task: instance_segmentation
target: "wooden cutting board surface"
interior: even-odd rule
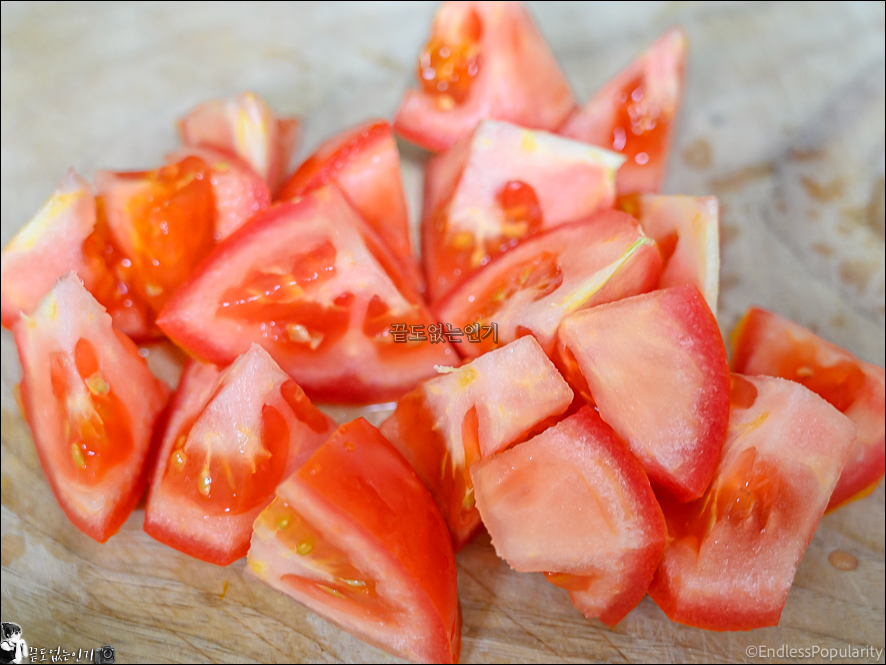
[[[691,52],[687,92],[664,191],[717,195],[723,208],[720,324],[727,333],[748,304],[780,311],[874,363],[884,364],[884,4],[803,3],[670,3],[529,3],[580,99],[587,97],[667,27],[680,22],[689,34]],[[267,98],[277,111],[304,117],[303,158],[324,138],[371,115],[391,116],[404,89],[412,83],[414,61],[427,36],[435,5],[425,3],[124,4],[2,3],[2,244],[37,210],[71,164],[90,179],[97,169],[153,168],[177,144],[173,121],[198,102],[250,89]],[[98,545],[66,522],[50,491],[11,393],[20,373],[11,335],[2,332],[2,618],[20,624],[30,646],[74,652],[106,644],[116,647],[119,662],[392,661],[391,657],[346,634],[244,574],[244,561],[222,569],[188,558],[150,539],[141,529],[144,510],[138,510],[107,545]],[[793,661],[790,657],[753,658],[753,647],[884,648],[884,492],[882,483],[873,495],[823,519],[799,569],[778,628],[721,635],[672,624],[648,598],[614,630],[581,617],[562,592],[536,575],[517,575],[498,559],[484,534],[458,556],[459,591],[464,614],[463,662],[662,662]],[[404,177],[414,219],[419,207],[424,154],[404,144]],[[828,564],[828,554],[839,548],[859,558],[858,570],[842,573]],[[354,416],[354,410],[332,409],[340,421]],[[368,412],[376,420],[386,415],[384,408]]]

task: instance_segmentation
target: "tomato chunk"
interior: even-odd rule
[[[270,191],[264,180],[254,172],[250,165],[232,153],[209,147],[202,146],[185,148],[167,156],[167,163],[177,163],[190,156],[202,159],[209,169],[209,181],[212,189],[215,211],[213,230],[214,241],[224,240],[254,216],[270,207]]]
[[[658,288],[666,288],[690,284],[695,286],[704,296],[712,312],[716,313],[719,287],[719,228],[718,203],[715,196],[701,197],[642,194],[623,197],[618,201],[621,208],[638,219],[645,233],[656,240],[662,253],[663,267]]]
[[[148,481],[148,462],[155,422],[166,405],[169,390],[152,376],[134,344],[111,326],[111,318],[70,272],[42,299],[32,317],[24,316],[15,324],[14,333],[23,371],[21,394],[24,414],[30,424],[41,465],[60,505],[74,526],[101,543],[118,531],[138,502]]]
[[[300,128],[298,119],[293,117],[278,118],[263,99],[251,92],[245,92],[233,98],[206,102],[194,109],[178,123],[183,143],[188,147],[206,146],[233,153],[250,165],[255,172],[266,181],[273,195],[284,182],[289,162],[298,142]]]
[[[497,329],[497,343],[494,334],[485,334],[475,343],[460,344],[458,351],[467,357],[475,357],[499,344],[505,344],[521,336],[533,334],[550,356],[555,350],[557,330],[563,318],[577,310],[648,291],[658,283],[661,261],[655,242],[643,234],[635,220],[624,213],[609,210],[582,222],[563,225],[526,241],[499,257],[445,298],[435,309],[441,320],[462,328],[479,325],[485,331]]]
[[[884,398],[886,379],[883,368],[863,362],[845,350],[817,336],[807,329],[780,316],[758,308],[749,308],[732,335],[732,368],[737,372],[775,376],[798,382],[822,397],[854,422],[858,429],[857,437],[828,504],[828,512],[870,494],[883,477],[886,458],[884,447]]]
[[[204,161],[196,157],[187,157],[180,162],[149,172],[114,173],[103,171],[96,175],[96,188],[102,199],[107,222],[114,239],[131,266],[131,286],[156,314],[160,311],[173,293],[214,245],[213,232],[215,210],[209,169]]]
[[[592,407],[586,407],[527,442],[474,464],[471,471],[478,507],[497,553],[519,572],[544,572],[549,582],[568,590],[573,604],[589,618],[598,618],[613,627],[642,600],[665,548],[667,537],[665,521],[645,473],[627,447],[601,419]]]
[[[480,121],[487,118],[508,121],[524,127],[553,131],[565,120],[575,104],[567,82],[548,46],[521,3],[445,2],[436,14],[430,39],[419,58],[417,77],[422,89],[407,91],[396,114],[393,126],[399,135],[429,150],[442,151],[471,133]]]
[[[273,503],[257,518],[248,560],[251,572],[279,591],[285,593],[352,634],[399,657],[419,662],[457,663],[461,644],[461,626],[456,584],[456,565],[446,526],[435,503],[409,465],[379,431],[361,418],[340,427],[295,474],[278,486]]]
[[[456,552],[469,542],[480,528],[480,517],[474,505],[473,488],[469,472],[471,465],[482,457],[486,457],[523,438],[541,423],[564,412],[572,402],[573,393],[533,337],[522,338],[482,356],[469,363],[423,382],[399,401],[396,410],[380,427],[381,432],[406,458],[435,499],[449,528]]]
[[[855,428],[851,421],[823,400],[799,384],[775,378],[733,375],[729,432],[713,481],[701,499],[680,505],[667,497],[660,497],[671,540],[648,593],[672,621],[712,630],[746,630],[777,625],[798,565],[814,533],[855,438]]]
[[[437,300],[467,279],[471,274],[523,240],[561,224],[585,218],[600,210],[612,208],[615,194],[615,174],[624,159],[613,153],[561,138],[546,132],[528,130],[505,122],[483,121],[468,139],[433,160],[426,171],[425,206],[422,224],[422,247],[431,298]]]
[[[561,354],[574,360],[602,417],[631,448],[654,484],[662,487],[682,501],[698,498],[706,489],[714,473],[725,438],[729,411],[729,372],[725,349],[715,319],[695,286],[686,286],[657,291],[576,313],[564,321],[559,333]]]
[[[319,412],[262,348],[255,345],[224,371],[214,365],[191,362],[183,374],[166,427],[146,511],[145,531],[157,540],[197,558],[224,566],[246,555],[255,518],[272,501],[275,486],[307,460],[335,429],[333,421]]]
[[[395,399],[413,387],[417,381],[433,374],[434,364],[447,364],[456,357],[448,343],[395,341],[390,329],[395,326],[427,326],[433,321],[398,269],[392,255],[360,219],[335,188],[323,187],[292,203],[279,204],[250,222],[248,226],[218,246],[170,302],[157,323],[176,342],[196,357],[219,364],[229,363],[253,343],[261,344],[312,399],[357,403],[367,403]]]
[[[22,313],[31,314],[43,297],[51,290],[57,279],[73,269],[81,274],[87,271],[81,248],[82,243],[92,231],[95,224],[95,204],[90,185],[71,168],[36,215],[17,233],[3,250],[2,259],[0,294],[2,298],[2,326],[11,329]]]
[[[562,135],[622,153],[628,159],[618,173],[617,186],[619,194],[637,192],[658,192],[663,177],[675,119],[681,101],[686,53],[686,38],[681,29],[677,28],[665,33],[627,68],[608,83],[581,107],[575,110],[558,131]]]
[[[422,279],[413,255],[410,239],[407,206],[401,178],[400,157],[391,126],[384,120],[374,119],[346,131],[324,142],[295,172],[278,194],[278,200],[290,200],[327,184],[335,184],[363,219],[397,257],[403,270],[420,288]]]

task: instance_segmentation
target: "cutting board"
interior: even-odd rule
[[[717,195],[722,203],[722,273],[719,321],[727,333],[748,304],[758,304],[789,316],[873,363],[884,364],[884,4],[712,4],[676,3],[529,3],[580,99],[584,99],[671,24],[683,24],[692,46],[685,101],[664,191]],[[2,3],[2,243],[34,213],[71,164],[88,178],[98,169],[152,168],[177,144],[173,121],[200,101],[250,89],[265,97],[277,111],[304,118],[301,158],[326,137],[373,114],[390,117],[413,75],[415,59],[427,36],[435,5],[426,3],[110,4]],[[144,513],[140,508],[106,545],[98,545],[66,522],[51,493],[11,394],[20,372],[10,334],[2,333],[2,618],[19,623],[30,646],[74,652],[107,644],[115,646],[119,662],[392,661],[390,657],[343,632],[246,575],[243,560],[223,569],[193,560],[152,540],[141,529]],[[754,647],[884,648],[884,497],[882,483],[873,495],[823,519],[797,573],[779,627],[746,633],[712,633],[672,624],[648,598],[614,629],[586,620],[571,606],[565,593],[536,575],[516,574],[497,558],[485,533],[458,555],[459,592],[464,615],[463,662],[604,662],[792,660],[784,657],[754,657]],[[425,153],[401,143],[412,217],[418,216]],[[859,568],[841,572],[827,562],[834,549],[856,556]],[[385,405],[365,411],[377,422],[390,410]],[[339,421],[354,417],[353,409],[329,409]]]

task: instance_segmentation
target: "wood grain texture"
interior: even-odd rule
[[[872,363],[884,365],[883,114],[884,5],[816,3],[617,3],[613,4],[529,3],[580,99],[586,97],[667,27],[678,22],[687,29],[691,48],[688,88],[664,191],[716,195],[721,199],[723,251],[720,322],[726,332],[749,303],[771,308],[801,322]],[[2,243],[34,213],[69,165],[91,178],[98,168],[150,168],[176,146],[173,120],[199,101],[251,89],[267,98],[278,111],[304,116],[303,158],[324,138],[370,115],[391,116],[412,75],[414,58],[426,37],[435,5],[426,3],[206,5],[196,4],[22,4],[2,3]],[[48,487],[11,394],[20,372],[10,334],[2,332],[2,618],[20,623],[30,646],[71,650],[113,644],[120,662],[394,661],[245,575],[243,561],[223,569],[193,560],[153,541],[141,529],[143,510],[138,510],[107,545],[98,545],[66,522]],[[517,575],[498,559],[484,534],[458,556],[459,588],[464,615],[463,662],[727,662],[791,660],[748,657],[748,646],[884,647],[884,491],[882,483],[873,495],[823,519],[799,570],[779,627],[747,633],[712,633],[672,624],[648,598],[614,630],[582,618],[564,593],[536,575]],[[419,209],[423,153],[404,145],[404,177],[414,219]],[[837,548],[859,558],[857,571],[839,572],[826,559]],[[333,416],[344,421],[354,412],[336,408]]]

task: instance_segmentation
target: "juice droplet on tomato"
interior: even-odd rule
[[[482,27],[479,17],[474,10],[470,9],[462,14],[457,22],[447,27],[445,34],[435,31],[419,58],[417,75],[425,93],[436,98],[438,107],[442,110],[449,110],[463,103],[469,95],[473,82],[479,73],[481,67],[480,42]]]
[[[669,112],[648,96],[643,74],[639,74],[636,78],[628,82],[616,96],[617,108],[611,146],[614,150],[623,154],[631,161],[640,166],[664,159],[668,130],[671,120]]]
[[[96,198],[97,214],[96,224],[92,233],[83,241],[82,250],[87,263],[91,268],[88,275],[83,276],[91,293],[110,313],[116,326],[128,331],[135,325],[148,320],[148,305],[133,288],[135,280],[135,269],[132,262],[120,249],[113,236],[105,216],[103,200],[100,196]]]
[[[50,357],[52,391],[59,403],[66,449],[64,453],[69,461],[69,467],[77,481],[87,485],[94,485],[100,482],[108,471],[124,461],[133,451],[130,413],[102,374],[98,356],[92,343],[82,337],[76,345],[73,361],[63,353],[53,353]]]

